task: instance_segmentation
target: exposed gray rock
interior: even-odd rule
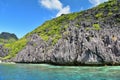
[[[27,39],[30,41],[27,43],[27,45],[22,51],[18,53],[16,57],[13,61],[18,62],[40,62],[44,61],[44,55],[46,54],[44,54],[46,51],[47,44],[37,35],[35,34],[29,37],[31,38]]]
[[[3,48],[3,45],[0,45],[0,57],[4,57],[8,55],[8,49]]]
[[[93,30],[86,31],[85,29],[83,30],[76,27],[73,26],[75,25],[70,25],[70,26],[64,34],[63,32],[63,35],[61,39],[57,42],[55,46],[51,47],[45,42],[37,35],[35,34],[31,36],[30,35],[29,41],[27,45],[23,50],[19,52],[13,61],[18,62],[25,62],[40,63],[44,62],[46,63],[50,63],[62,65],[83,65],[81,64],[88,65],[93,65],[116,64],[120,64],[120,37],[119,32],[120,34],[120,29],[115,28],[111,29],[103,29],[99,31]]]
[[[95,33],[91,35],[91,32],[86,32],[88,31],[84,32],[81,32],[81,30],[74,28],[76,27],[71,27],[71,31],[68,31],[68,33],[71,33],[67,35],[65,39],[63,39],[59,40],[54,49],[52,58],[51,58],[53,62],[60,63],[58,64],[64,63],[64,64],[68,63],[73,64],[79,64],[77,65],[82,64],[112,64],[119,63],[118,60],[120,57],[120,43],[119,43],[120,41],[118,40],[119,35],[120,34],[116,34],[116,32],[116,31],[111,34],[110,31],[114,31],[113,29],[109,30],[105,29],[106,30],[102,30],[105,31],[104,35],[102,36],[106,37],[102,39],[101,36],[102,38],[101,32],[102,32],[101,30],[100,33],[95,31],[92,31],[92,33]],[[117,38],[117,40],[116,41],[112,40],[112,35],[115,35],[113,34],[117,35],[113,38]],[[107,41],[106,36],[106,35],[110,37]],[[118,30],[118,33],[120,32],[120,30]],[[105,42],[102,40],[106,40]],[[91,39],[88,39],[89,38]]]

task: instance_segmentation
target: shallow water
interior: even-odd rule
[[[97,67],[89,67],[81,66],[83,67],[77,66],[79,67],[68,66],[70,67],[66,66],[55,66],[43,64],[0,64],[0,80],[120,80],[120,66],[113,66]]]

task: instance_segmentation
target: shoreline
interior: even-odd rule
[[[56,66],[74,66],[79,67],[77,66],[87,67],[85,66],[94,67],[98,67],[111,66],[111,67],[114,66],[120,66],[120,64],[81,64],[75,65],[71,64],[73,65],[67,64],[60,64],[46,63],[32,63],[28,62],[24,63],[20,62],[2,62],[0,59],[0,64],[42,64]]]
[[[4,62],[0,60],[0,64],[17,64],[14,62]]]

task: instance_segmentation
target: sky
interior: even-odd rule
[[[50,20],[53,18],[59,17],[62,14],[67,14],[75,12],[77,12],[91,8],[98,5],[104,2],[109,0],[0,0],[0,33],[3,32],[8,32],[16,34],[19,37],[17,38],[22,38],[23,36],[29,32],[30,32],[36,28],[44,23],[45,21]]]

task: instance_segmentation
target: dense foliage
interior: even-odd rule
[[[17,40],[18,40],[17,36],[14,34],[13,34],[6,32],[2,32],[0,35],[0,44],[3,44],[15,42]]]
[[[19,40],[14,42],[15,43],[9,43],[4,45],[4,47],[9,49],[9,55],[3,58],[3,59],[7,59],[12,57],[16,55],[19,51],[23,49],[27,42],[28,41],[24,38],[23,38]]]

